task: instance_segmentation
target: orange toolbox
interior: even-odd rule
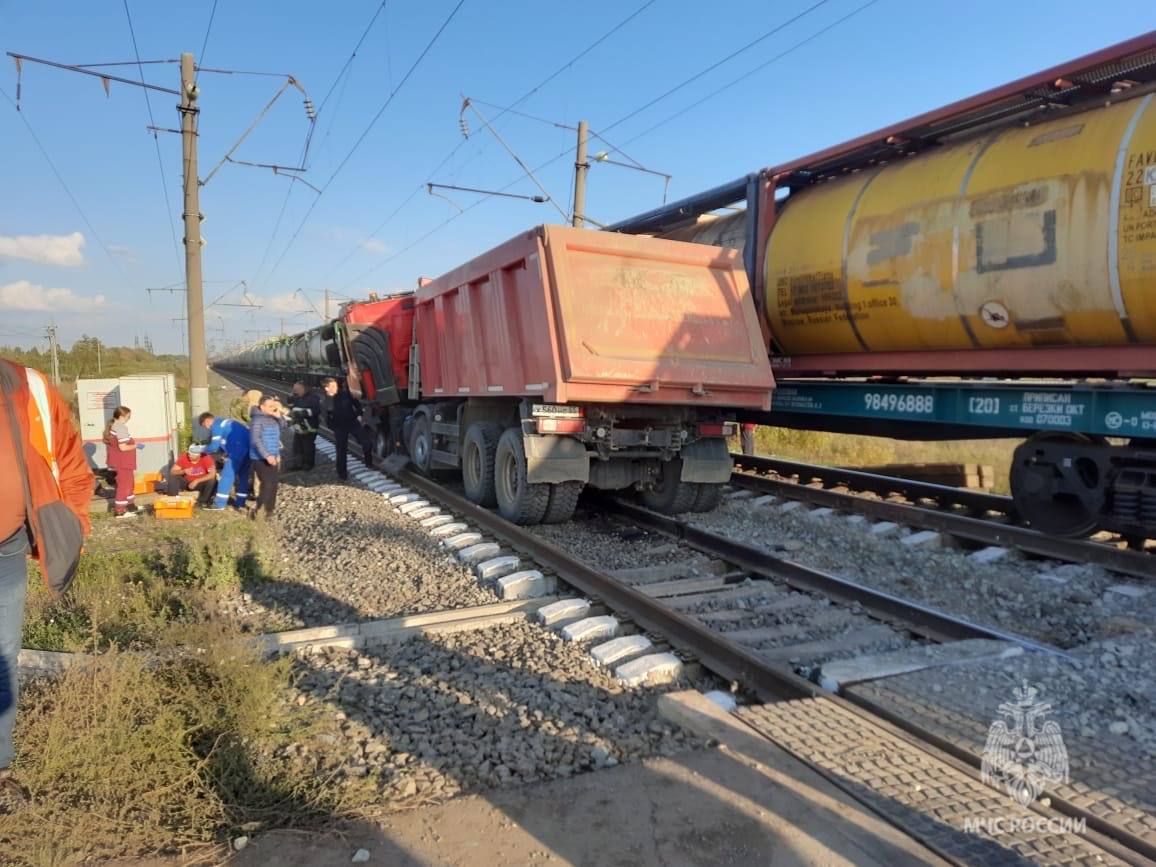
[[[139,475],[134,481],[134,494],[137,495],[155,492],[155,484],[164,480],[164,474],[157,472],[150,472]]]
[[[160,520],[181,520],[193,518],[195,501],[191,498],[176,496],[163,496],[157,498],[153,505],[156,518]]]

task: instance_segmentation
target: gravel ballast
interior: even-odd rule
[[[264,629],[274,622],[281,628],[337,624],[488,604],[498,601],[494,591],[480,582],[416,522],[400,514],[380,496],[357,484],[339,482],[329,463],[320,460],[315,470],[285,475],[280,488],[275,515],[267,525],[278,573],[267,580],[247,582],[244,595],[237,601],[236,612],[241,618]]]
[[[900,543],[904,529],[882,536],[871,533],[869,523],[851,523],[838,514],[815,518],[802,508],[784,512],[740,500],[724,503],[714,512],[692,517],[695,526],[783,555],[796,562],[860,582],[989,625],[1064,648],[1074,647],[1119,633],[1133,632],[1156,617],[1156,591],[1143,593],[1137,598],[1126,597],[1109,589],[1124,584],[1138,585],[1095,566],[1024,559],[1012,553],[995,563],[975,562],[964,549],[911,547]]]
[[[361,651],[330,649],[302,655],[295,661],[299,705],[313,705],[336,719],[341,735],[324,735],[289,746],[284,753],[312,772],[368,781],[377,785],[387,806],[403,806],[485,788],[545,780],[658,755],[667,756],[701,745],[695,738],[657,716],[658,688],[625,688],[592,662],[585,650],[531,623],[515,623],[474,631],[424,637]]]

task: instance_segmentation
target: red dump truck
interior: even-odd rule
[[[467,497],[521,523],[568,521],[582,488],[636,489],[645,504],[668,513],[713,509],[732,470],[725,438],[734,432],[733,409],[769,409],[774,381],[741,259],[735,251],[687,243],[545,225],[522,234],[435,280],[423,281],[415,294],[347,305],[335,322],[290,340],[316,351],[251,353],[222,364],[287,378],[331,374],[339,363],[355,391],[376,407],[384,446],[400,440],[419,471],[459,470]],[[307,357],[283,368],[277,359]]]

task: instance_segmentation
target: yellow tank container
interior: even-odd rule
[[[789,197],[774,226],[765,256],[766,310],[771,330],[787,355],[1042,346],[1111,346],[1156,343],[1156,111],[1153,94],[1037,125],[1008,128],[804,190]]]

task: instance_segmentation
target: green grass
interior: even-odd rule
[[[262,541],[248,522],[241,523],[226,515],[215,521],[203,515],[193,524],[169,525],[145,520],[130,527],[98,519],[94,536],[82,561],[73,587],[65,597],[52,597],[31,567],[23,646],[33,649],[70,652],[152,648],[162,644],[171,625],[202,622],[213,615],[212,594],[239,591],[244,582],[261,579],[264,574]]]
[[[30,794],[30,803],[9,815],[0,814],[0,863],[43,867],[174,853],[219,864],[223,846],[235,834],[277,827],[296,827],[361,813],[373,800],[367,781],[337,781],[296,765],[282,748],[323,733],[340,736],[334,716],[298,706],[292,700],[290,659],[264,660],[235,623],[220,616],[217,601],[272,575],[270,544],[259,526],[215,514],[172,526],[147,519],[133,525],[98,519],[74,586],[63,600],[51,597],[31,575],[24,643],[27,648],[92,653],[55,680],[39,682],[24,690],[17,719],[15,776]]]
[[[765,427],[760,426],[756,431],[756,449],[758,453],[811,463],[840,466],[865,467],[894,463],[976,463],[992,466],[995,477],[994,492],[1008,493],[1008,475],[1013,450],[1020,440],[964,440],[941,442],[904,441],[878,437]]]

